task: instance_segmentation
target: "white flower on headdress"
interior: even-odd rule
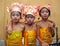
[[[9,12],[16,11],[22,12],[23,6],[23,4],[15,3],[14,3],[10,6],[12,7],[7,7],[7,11]]]
[[[30,5],[28,6],[24,9],[24,14],[31,14],[35,16],[38,12],[38,8],[37,10],[38,6],[35,7]]]

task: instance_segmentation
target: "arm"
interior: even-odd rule
[[[12,30],[11,25],[8,25],[7,23],[5,34],[5,40],[4,38],[5,42],[5,46],[7,46],[6,43],[8,33],[11,34]]]
[[[53,38],[55,35],[55,30],[54,32],[55,28],[55,23],[53,23],[52,35]]]
[[[5,46],[8,46],[6,44],[7,32],[7,25],[6,27],[5,35],[4,42]]]
[[[50,28],[52,35],[53,38],[55,35],[55,23],[52,23],[49,28]]]

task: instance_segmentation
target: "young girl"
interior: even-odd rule
[[[54,37],[55,33],[54,34],[55,23],[52,21],[48,19],[51,13],[50,14],[50,9],[46,7],[42,7],[39,12],[39,14],[42,19],[43,20],[40,20],[37,24],[37,28],[38,30],[37,35],[38,33],[38,38],[41,44],[41,46],[48,46],[52,41],[52,37]]]
[[[33,7],[29,7],[24,10],[27,10],[27,12],[25,11],[27,13],[25,14],[25,21],[27,22],[25,23],[25,30],[24,30],[24,46],[36,46],[36,25],[34,21],[35,20],[35,14],[34,13],[36,13],[36,11],[35,11],[36,9],[33,8]],[[34,11],[32,12],[32,11]],[[33,13],[33,12],[35,12]]]
[[[21,10],[21,6],[17,3],[14,3],[14,5],[13,3],[9,9],[6,9],[10,11],[11,22],[8,24],[7,23],[6,32],[6,46],[22,46],[22,32],[24,29],[24,25],[20,22],[19,21],[21,18],[21,14],[22,14]]]

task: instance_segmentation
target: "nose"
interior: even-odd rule
[[[28,19],[29,20],[31,20],[30,16]]]
[[[46,12],[44,12],[44,15],[46,15]]]
[[[28,19],[31,20],[31,18]]]
[[[46,14],[46,12],[43,13]]]
[[[18,17],[16,15],[13,17]]]

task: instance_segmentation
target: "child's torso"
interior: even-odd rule
[[[39,27],[40,25],[40,32],[39,30],[40,36],[40,38],[46,42],[49,43],[53,42],[52,41],[52,36],[50,28],[49,29],[50,23],[49,22],[45,23],[41,22],[40,23]]]
[[[25,28],[24,34],[25,42],[25,46],[35,46],[36,40],[36,27],[37,26],[33,25],[30,27],[26,25]]]
[[[6,40],[7,46],[22,46],[22,35],[23,27],[19,25],[15,26],[12,27],[14,28],[10,28],[10,27],[8,28],[13,30],[8,30],[7,37],[6,39],[8,40]]]

